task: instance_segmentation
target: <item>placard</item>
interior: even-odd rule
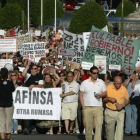
[[[84,54],[84,48],[83,35],[74,34],[69,32],[65,30],[64,31],[63,38],[64,44],[63,42],[64,48],[65,49],[75,49],[76,52],[74,57],[69,57],[69,60],[77,63],[81,63],[81,59],[83,58]],[[65,56],[63,56],[62,59],[65,60],[68,58]]]
[[[17,52],[17,40],[14,38],[7,38],[3,39],[0,39],[0,52],[4,53],[5,52]]]
[[[10,64],[13,65],[13,60],[11,59],[0,59],[0,69],[4,67],[6,64]]]
[[[60,120],[61,106],[61,101],[60,94],[62,93],[62,89],[60,88],[45,88],[47,89],[41,88],[33,88],[32,90],[28,90],[30,89],[26,87],[18,87],[14,93],[13,94],[14,112],[13,119],[17,119],[30,120],[30,119],[37,120]]]
[[[94,57],[95,55],[99,55],[106,56],[108,67],[110,64],[117,65],[121,65],[121,71],[126,73],[127,74],[132,74],[135,68],[135,64],[136,64],[139,52],[140,46],[140,40],[136,40],[128,39],[118,36],[112,34],[101,30],[96,28],[93,25],[91,32],[90,37],[86,51],[82,61],[87,62],[94,62]]]
[[[87,62],[83,62],[81,63],[82,69],[86,70],[90,70],[90,69],[93,65],[93,63]]]
[[[121,65],[109,65],[109,69],[112,70],[119,70],[120,72],[121,68]]]
[[[101,74],[106,74],[106,56],[99,56],[95,55],[95,58],[94,65],[98,67],[100,75]]]

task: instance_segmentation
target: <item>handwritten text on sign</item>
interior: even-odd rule
[[[82,58],[83,58],[84,54],[84,47],[83,36],[81,35],[74,34],[69,32],[65,30],[64,33],[64,48],[67,49],[75,49],[75,55],[74,57],[70,57],[69,61],[70,60],[74,62],[80,63]],[[66,60],[66,57],[65,56],[61,57],[64,59],[62,60]]]
[[[44,120],[58,120],[60,119],[61,105],[61,100],[60,96],[62,89],[60,88],[49,88],[45,89],[39,88],[34,88],[34,89],[30,91],[27,87],[18,87],[14,93],[13,92],[14,105],[15,109],[14,110],[14,114],[13,118],[16,119],[27,119]]]
[[[108,66],[110,64],[119,65],[121,64],[122,71],[125,71],[125,73],[129,74],[133,73],[134,67],[135,69],[135,64],[137,60],[140,46],[140,41],[136,40],[128,39],[122,37],[116,36],[110,33],[108,33],[99,29],[98,29],[93,26],[91,32],[90,37],[86,51],[84,56],[83,61],[90,62],[94,62],[94,56],[97,55],[102,55],[107,57],[107,62]]]
[[[45,43],[43,42],[37,42],[35,43],[24,43],[22,49],[23,53],[23,57],[27,59],[34,59],[38,58],[45,57]]]

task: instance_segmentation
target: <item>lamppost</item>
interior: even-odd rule
[[[29,0],[27,2],[28,16],[27,14],[28,20],[28,30],[29,32],[30,23],[29,10]]]
[[[56,32],[56,0],[55,1],[55,20],[54,18],[55,22],[54,24],[55,26],[55,34]]]
[[[123,38],[124,34],[124,0],[122,0],[122,6],[121,19],[121,35]]]
[[[43,26],[43,0],[41,0],[41,26]]]

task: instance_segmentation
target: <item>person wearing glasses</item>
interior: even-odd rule
[[[97,67],[95,66],[94,66],[90,68],[90,72],[91,76],[89,79],[85,80],[81,83],[80,90],[80,101],[83,111],[84,124],[85,130],[85,134],[86,140],[92,140],[92,133],[94,127],[95,129],[95,131],[94,140],[101,140],[101,136],[103,120],[103,114],[102,99],[103,95],[104,97],[104,93],[106,90],[106,86],[103,80],[99,79],[98,78],[99,71]]]
[[[60,94],[60,98],[61,97],[63,98],[62,103],[62,121],[63,119],[65,123],[65,127],[66,131],[65,134],[73,133],[74,123],[75,120],[77,116],[78,99],[79,85],[75,80],[74,82],[74,73],[72,71],[68,71],[67,74],[67,81],[63,83],[62,88],[62,94]]]
[[[44,86],[38,83],[40,82],[38,81],[43,80],[43,76],[42,75],[38,73],[38,69],[37,65],[33,64],[31,65],[30,66],[30,70],[31,74],[27,81],[25,83],[25,87],[29,87],[29,90],[31,90],[35,87],[41,88]],[[23,132],[26,136],[27,135],[31,132],[31,134],[35,134],[37,133],[36,130],[36,120],[24,120],[24,128]]]
[[[1,68],[1,73],[0,71],[1,76],[0,85],[0,132],[1,140],[5,140],[5,133],[7,137],[7,140],[10,140],[11,138],[11,127],[13,115],[14,110],[13,103],[12,92],[14,92],[15,88],[13,82],[9,80],[8,79],[8,70],[5,68]]]

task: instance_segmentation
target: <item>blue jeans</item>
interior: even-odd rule
[[[133,134],[137,134],[137,119],[138,117],[137,112],[137,108],[135,104],[130,104],[125,107],[126,112],[125,127],[125,133],[128,134],[132,133]]]
[[[12,129],[13,133],[14,131],[18,131],[18,120],[14,119],[12,121]]]

